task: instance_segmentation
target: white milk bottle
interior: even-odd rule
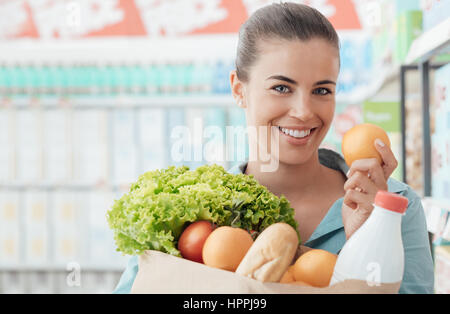
[[[349,279],[356,279],[365,281],[369,286],[373,286],[388,283],[397,283],[402,282],[404,266],[404,252],[401,233],[401,219],[407,208],[408,204],[408,199],[400,195],[384,191],[380,191],[376,194],[374,208],[368,219],[350,238],[345,244],[338,256],[330,284],[331,285]]]

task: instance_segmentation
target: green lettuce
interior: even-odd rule
[[[285,196],[278,197],[270,192],[267,188],[261,185],[251,176],[240,174],[235,175],[227,172],[223,167],[216,165],[205,165],[191,171],[187,166],[178,167],[172,166],[164,169],[147,172],[140,176],[137,181],[131,185],[130,191],[114,202],[113,206],[107,213],[107,221],[113,232],[118,251],[130,255],[140,255],[146,250],[156,250],[177,256],[181,256],[177,248],[177,242],[183,230],[189,223],[199,220],[208,220],[219,226],[230,226],[242,228],[251,231],[256,231],[256,235],[268,226],[277,222],[284,222],[294,227],[298,234],[298,225],[294,218],[294,212]]]

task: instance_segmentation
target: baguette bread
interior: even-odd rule
[[[286,270],[291,265],[297,251],[299,243],[298,235],[294,228],[285,223],[276,223],[266,228],[257,238],[246,254],[236,270],[236,273],[244,276],[264,282],[279,282]]]

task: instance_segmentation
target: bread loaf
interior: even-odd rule
[[[297,251],[299,243],[298,235],[295,229],[291,226],[285,223],[276,223],[266,228],[257,238],[237,268],[236,273],[245,276],[264,282],[279,282],[286,270],[290,266]]]

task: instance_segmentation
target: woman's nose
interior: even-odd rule
[[[305,95],[297,97],[296,97],[291,105],[290,111],[289,113],[291,116],[300,120],[306,121],[312,118],[314,114],[311,107],[311,103],[309,97]]]

